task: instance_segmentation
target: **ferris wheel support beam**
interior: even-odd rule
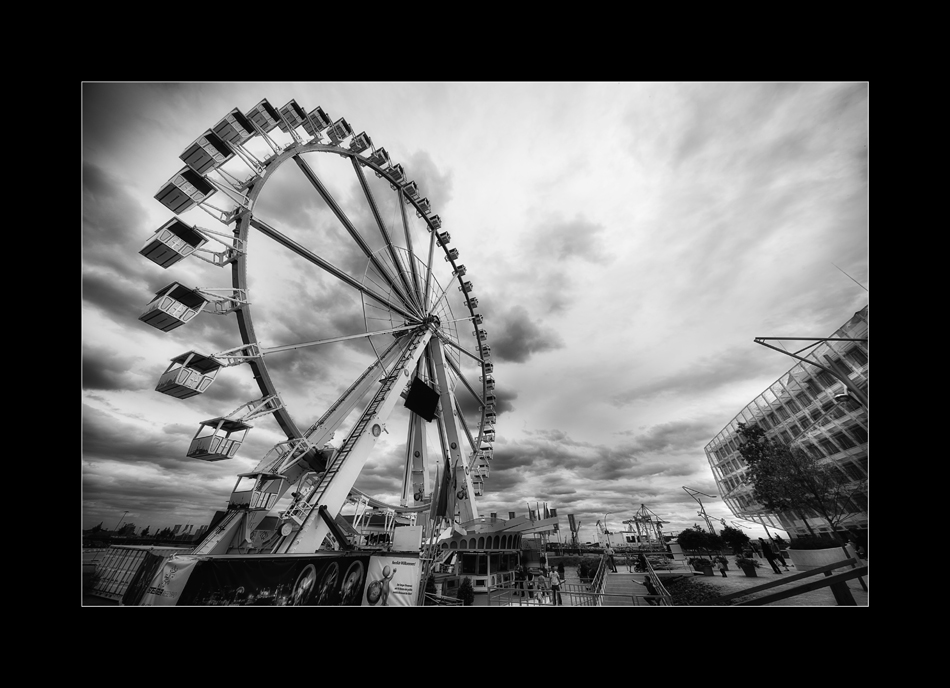
[[[411,303],[417,309],[421,311],[422,305],[418,303],[413,287],[409,283],[407,277],[399,261],[389,232],[380,213],[371,190],[368,185],[361,166],[356,157],[351,157],[350,160],[372,212],[396,271]],[[397,194],[400,204],[403,205],[401,192]],[[413,262],[410,257],[410,264]]]
[[[332,461],[304,505],[297,511],[302,521],[298,530],[278,546],[278,553],[307,553],[317,551],[330,531],[324,519],[319,517],[320,506],[325,508],[332,519],[339,513],[385,425],[388,418],[401,396],[404,380],[408,380],[409,372],[424,353],[432,336],[432,327],[425,327],[404,338],[406,344],[393,368]]]
[[[394,280],[385,266],[377,257],[352,223],[307,163],[298,155],[294,155],[293,160],[298,166],[323,199],[354,241],[360,248],[376,270],[386,281],[389,286],[399,297],[404,307],[414,309],[413,303]],[[418,313],[410,319],[419,318]]]
[[[425,422],[423,418],[413,413],[408,428],[407,444],[403,491],[401,505],[406,507],[420,503],[431,497],[431,481],[429,473],[429,456],[426,441],[426,431]]]
[[[447,371],[446,357],[441,345],[441,340],[437,339],[429,344],[429,352],[433,362],[439,386],[442,414],[447,435],[450,464],[453,468],[458,492],[465,491],[465,497],[456,501],[462,524],[479,517],[474,500],[474,489],[467,463],[463,458],[458,427],[457,414],[450,389]]]
[[[418,315],[386,300],[385,298],[368,289],[355,279],[261,220],[256,217],[250,217],[250,224],[264,234],[292,251],[303,258],[315,264],[355,289],[390,308],[409,320],[418,321]]]

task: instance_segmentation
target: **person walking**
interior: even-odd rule
[[[770,538],[775,546],[774,552],[775,556],[785,569],[787,571],[789,570],[788,565],[781,551],[781,544],[778,538]]]
[[[516,596],[524,597],[525,593],[524,591],[525,587],[525,574],[523,566],[519,565],[515,572],[515,582]],[[520,592],[516,591],[520,590]]]
[[[604,551],[608,558],[608,563],[613,573],[614,572],[618,572],[615,561],[615,550],[613,549],[608,541]]]
[[[558,563],[557,572],[562,582],[566,580],[566,576],[565,567],[563,561]]]
[[[763,538],[759,538],[759,541],[763,556],[769,563],[775,573],[781,574],[782,572],[775,563],[775,556],[769,544],[765,542]]]
[[[555,606],[559,606],[563,605],[560,589],[562,579],[561,578],[558,571],[552,570],[550,577],[550,581],[551,593],[553,600],[552,600]],[[560,564],[559,569],[563,567]]]
[[[654,596],[658,595],[657,591],[651,580],[649,576],[645,576],[641,585],[645,586],[647,590],[648,595]],[[656,606],[658,603],[656,599],[652,597],[646,598],[647,603],[651,606]]]

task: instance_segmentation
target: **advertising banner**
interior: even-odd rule
[[[180,595],[187,584],[191,573],[198,562],[198,558],[190,555],[180,555],[167,559],[161,569],[159,575],[154,578],[151,585],[147,586],[141,601],[141,606],[173,606],[179,603]]]
[[[420,577],[420,559],[398,554],[372,556],[369,565],[368,582],[363,599],[364,606],[415,606],[418,600]]]
[[[309,555],[180,556],[168,561],[143,596],[141,605],[225,606],[414,606],[418,599],[420,571],[418,552],[377,554],[367,552],[328,552]]]

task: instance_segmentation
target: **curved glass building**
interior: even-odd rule
[[[756,424],[766,429],[766,434],[787,444],[799,446],[820,460],[831,464],[851,481],[865,481],[864,488],[854,493],[847,505],[849,513],[841,522],[841,528],[867,529],[868,516],[867,478],[868,474],[868,419],[866,406],[856,400],[840,377],[846,377],[867,399],[868,385],[868,309],[866,305],[826,340],[798,355],[837,372],[839,378],[811,363],[799,362],[747,405],[704,449],[724,501],[737,517],[786,531],[791,536],[809,534],[802,514],[815,533],[827,533],[831,528],[817,513],[806,509],[803,514],[771,513],[752,498],[752,487],[746,480],[747,465],[739,452],[738,423]],[[829,341],[835,339],[862,339],[866,341]]]

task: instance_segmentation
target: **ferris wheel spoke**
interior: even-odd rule
[[[405,325],[399,327],[376,331],[357,334],[294,344],[271,347],[262,347],[260,351],[262,355],[294,350],[301,348],[362,338],[385,334],[390,334],[411,329],[419,326],[417,325]]]
[[[414,258],[414,253],[406,207],[403,192],[401,188],[397,193],[406,245],[409,256],[410,269],[416,296],[420,301],[420,305],[424,307],[425,303],[422,299],[422,291],[420,285],[420,281]],[[434,235],[434,230],[429,231]]]
[[[428,313],[432,310],[428,308],[429,298],[431,287],[433,270],[432,265],[434,253],[435,239],[435,232],[430,232],[430,241],[428,255],[428,260],[426,264],[426,278],[423,303]]]
[[[447,361],[455,376],[480,404],[485,403],[481,395],[475,391],[473,387],[468,382],[452,358],[447,356]]]
[[[456,397],[454,400],[455,405],[455,409],[459,419],[459,424],[462,428],[473,453],[476,451],[475,439],[470,431],[459,404]]]
[[[463,353],[467,355],[478,362],[484,364],[485,362],[483,359],[470,352],[460,345],[454,342],[440,333],[437,333],[441,341],[457,349]]]
[[[404,308],[414,310],[415,306],[393,278],[337,203],[310,167],[298,154],[292,157],[295,162],[320,195],[337,218],[374,267],[385,280],[394,293],[398,296]]]
[[[303,258],[311,262],[345,283],[371,298],[385,305],[411,321],[417,322],[419,318],[418,314],[406,309],[402,305],[393,303],[383,296],[372,291],[355,279],[308,249],[288,237],[268,224],[253,215],[250,219],[250,224],[259,231]]]
[[[402,285],[412,304],[419,308],[420,306],[415,295],[415,291],[409,283],[406,273],[399,260],[389,232],[380,213],[371,189],[368,185],[362,167],[355,157],[350,160],[372,212],[389,254]],[[398,198],[402,206],[401,192]]]

